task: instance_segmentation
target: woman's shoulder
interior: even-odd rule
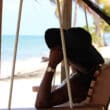
[[[110,74],[110,64],[103,64],[101,70],[101,74]]]
[[[108,70],[109,69],[110,71],[110,64],[103,64],[102,66],[102,70]]]

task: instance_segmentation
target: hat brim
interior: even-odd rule
[[[60,33],[60,29],[56,28],[52,28],[47,30],[46,29],[45,36],[45,40],[48,47],[48,48],[52,49],[50,48],[53,48],[57,46],[61,46],[61,40]]]
[[[79,49],[81,48],[76,48],[67,50],[67,55],[70,60],[75,63],[82,66],[82,67],[86,67],[88,70],[95,65],[102,64],[104,63],[104,60],[100,53],[94,48],[95,47],[91,45],[89,48],[83,48]]]
[[[101,64],[104,63],[104,60],[100,53],[99,51],[98,53],[98,51],[92,44],[89,49],[89,51],[91,58],[90,56],[91,60],[93,60],[97,62],[97,64]]]
[[[65,31],[64,29],[64,34],[66,45],[67,57],[72,61],[75,63],[82,65],[84,67],[88,68],[90,67],[91,69],[91,66],[99,64],[104,63],[104,60],[101,55],[94,47],[91,43],[91,38],[90,38],[89,42],[89,46],[85,47],[87,46],[82,47],[84,46],[81,46],[80,39],[77,39],[78,35],[80,35],[80,37],[84,36],[85,34],[82,35],[82,34],[78,34],[78,30],[75,34],[74,32],[74,36],[70,35],[71,33],[69,31]],[[48,29],[45,33],[45,40],[47,44],[47,45],[50,49],[55,47],[57,46],[61,46],[59,47],[63,46],[61,44],[60,29],[58,28],[50,28],[52,29]],[[82,45],[86,44],[86,42],[88,43],[85,38],[85,43]],[[89,37],[90,37],[92,36],[86,35]],[[74,31],[74,29],[71,30]],[[76,37],[76,38],[74,37],[75,35]],[[77,40],[79,41],[74,41]],[[72,42],[71,40],[72,38]]]
[[[68,45],[71,46],[71,45],[76,48],[76,47],[78,48],[82,47],[86,48],[84,47],[89,47],[91,44],[91,37],[89,33],[83,29],[81,28],[71,28],[67,30],[63,29],[64,35],[65,44],[68,46]],[[61,43],[61,38],[60,29],[58,28],[50,28],[52,29],[48,29],[45,33],[45,40],[47,44],[47,45],[50,49],[57,46],[62,46]]]

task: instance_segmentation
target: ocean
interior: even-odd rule
[[[47,56],[49,50],[47,46],[46,45],[45,41],[44,36],[31,36],[21,35],[19,38],[18,48],[17,53],[17,60],[25,60],[29,58],[38,57]],[[13,35],[6,35],[2,36],[2,61],[7,61],[12,60],[13,56],[14,47],[15,43],[15,36]]]
[[[37,67],[39,67],[40,66],[42,57],[48,57],[49,53],[49,50],[45,42],[44,36],[42,35],[38,35],[34,36],[30,35],[20,35],[19,38],[18,48],[16,61],[17,61],[18,66],[17,67],[17,72],[22,73],[22,72],[25,68],[25,71],[23,72],[28,72],[29,68],[31,69],[29,70],[33,69],[33,71],[37,69]],[[15,41],[15,35],[3,35],[2,38],[2,49],[1,54],[2,52],[1,59],[1,64],[2,62],[1,68],[1,72],[3,77],[5,77],[9,74],[11,73],[12,69],[12,65],[14,49]],[[110,33],[107,33],[105,37],[105,40],[106,44],[110,46]]]
[[[39,69],[38,67],[40,64],[42,60],[42,57],[48,57],[49,53],[49,50],[45,42],[44,36],[38,35],[34,36],[30,35],[31,36],[27,35],[20,35],[19,38],[17,54],[16,61],[16,69],[17,73],[27,72],[36,71],[34,70]],[[10,75],[12,70],[12,65],[14,49],[15,41],[15,35],[3,35],[2,38],[2,45],[1,54],[2,52],[1,57],[1,77],[6,77]]]
[[[48,48],[45,42],[44,36],[42,35],[30,36],[32,35],[28,36],[30,35],[22,35],[20,36],[19,37],[19,41],[18,45],[17,58],[19,60],[24,60],[35,57],[39,57],[48,56],[49,49]],[[15,36],[13,35],[3,35],[2,38],[2,61],[7,61],[12,60],[13,56],[14,47],[15,43]],[[105,41],[107,45],[110,45],[110,33],[106,33],[105,36]]]

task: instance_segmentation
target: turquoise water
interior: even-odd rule
[[[29,58],[46,56],[47,55],[49,50],[47,46],[46,45],[45,41],[44,36],[28,36],[24,35],[26,36],[19,36],[19,41],[18,45],[17,58],[19,60],[25,60]],[[13,35],[5,35],[3,36],[2,37],[2,61],[12,60],[13,56],[14,47],[15,43],[15,36]]]
[[[24,70],[27,66],[28,68],[26,69],[27,71],[29,67],[31,71],[32,68],[32,71],[37,70],[37,69],[41,63],[41,58],[44,56],[48,57],[49,53],[49,50],[45,42],[44,36],[30,36],[22,35],[24,36],[19,36],[19,41],[18,45],[17,58],[16,58],[18,66],[17,64],[16,67],[19,70],[16,72],[21,72],[21,73],[23,72],[22,68],[24,68]],[[6,77],[10,75],[12,70],[12,65],[14,49],[15,40],[15,36],[13,35],[6,35],[2,36],[2,57],[1,61],[2,60],[1,70],[2,76],[0,77]],[[110,34],[107,35],[105,40],[108,45],[110,45]],[[33,68],[34,66],[34,70]]]
[[[48,55],[49,51],[49,50],[45,42],[44,36],[31,36],[27,35],[29,36],[23,35],[25,36],[21,35],[23,36],[19,36],[19,41],[17,55],[17,59],[20,60],[25,60],[31,58],[46,56]],[[3,36],[2,37],[2,61],[12,60],[13,56],[14,46],[15,40],[15,36],[13,35],[5,35]],[[110,44],[110,33],[106,33],[105,36],[105,41],[109,46]]]

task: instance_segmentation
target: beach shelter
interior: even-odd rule
[[[11,110],[11,100],[13,87],[14,75],[16,60],[17,47],[18,43],[19,32],[20,24],[22,10],[23,0],[20,0],[20,4],[19,11],[18,21],[16,35],[16,39],[14,52],[13,63],[12,74],[10,86],[10,90],[9,101],[8,110]],[[82,0],[93,10],[101,17],[109,24],[110,24],[110,17],[108,16],[97,7],[99,6],[97,6],[90,1],[88,0]],[[71,8],[72,0],[64,0],[65,8],[64,6],[65,11],[66,9],[69,10],[67,13],[69,12],[70,18],[69,20],[66,20],[70,22],[70,24],[66,26],[65,27],[65,28],[69,28],[71,25],[70,19],[71,19]],[[83,109],[88,110],[102,110],[103,108],[92,106],[91,108],[89,107],[81,108],[83,107],[75,108],[73,109],[75,110],[85,110]],[[59,18],[60,23],[61,35],[62,37],[63,35],[62,29],[63,27],[61,24],[61,18]],[[63,110],[67,109],[69,110],[69,108],[61,107],[63,108],[51,108],[50,110],[56,109]],[[1,12],[0,15],[2,15],[2,0],[0,2],[1,2],[0,7],[1,10],[0,11]],[[59,14],[60,16],[59,0],[57,0],[58,5],[57,3],[57,5],[59,9]],[[0,44],[1,42],[1,35],[0,37]],[[13,109],[13,110],[17,110],[18,109]],[[2,18],[2,16],[0,16],[0,18]],[[107,73],[106,78],[108,75]],[[28,109],[31,110],[31,109],[32,108]],[[1,57],[1,52],[0,55]],[[105,86],[104,84],[103,87]],[[104,109],[106,110],[105,107]],[[1,34],[1,30],[0,32]],[[27,108],[26,110],[28,110]],[[33,108],[32,110],[34,110]],[[0,20],[1,22],[1,19]],[[20,107],[19,109],[20,110]]]

